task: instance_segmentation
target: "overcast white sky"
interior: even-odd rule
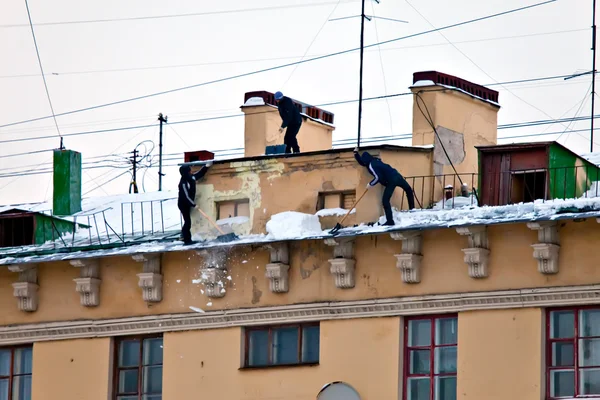
[[[360,14],[360,0],[248,0],[208,1],[111,0],[95,1],[55,0],[28,0],[38,45],[55,113],[60,113],[194,84],[300,60],[304,55],[308,57],[359,47],[360,18],[327,21],[336,18]],[[558,0],[547,5],[443,31],[416,37],[365,50],[364,97],[406,92],[412,81],[413,71],[436,70],[482,84],[577,73],[591,70],[591,42],[592,0]],[[257,90],[282,91],[291,97],[312,104],[358,99],[359,51],[233,80],[56,118],[62,134],[151,124],[155,127],[64,138],[66,147],[81,152],[84,160],[83,191],[87,196],[127,193],[130,178],[128,174],[96,188],[127,170],[123,168],[86,168],[101,165],[127,166],[122,158],[110,157],[107,162],[97,156],[113,154],[126,156],[141,141],[154,141],[155,162],[158,158],[158,112],[167,115],[171,123],[185,120],[239,114],[245,92]],[[24,0],[4,0],[0,21],[0,125],[51,115],[30,29]],[[404,0],[367,0],[367,14],[410,22],[404,23],[378,19],[365,23],[365,45],[432,29],[430,24],[439,27],[532,4],[541,0],[410,0],[416,11]],[[48,168],[52,160],[51,151],[16,157],[1,156],[59,147],[59,140],[52,118],[41,121],[0,128],[0,204],[41,201],[52,198],[52,174],[6,177],[11,173]],[[585,77],[491,87],[500,92],[499,124],[590,115],[590,74]],[[176,125],[165,128],[164,151],[167,165],[163,189],[175,189],[179,177],[176,164],[183,160],[183,151],[232,149],[243,147],[243,117]],[[412,96],[363,103],[363,137],[411,133]],[[335,114],[334,140],[356,137],[358,103],[323,107]],[[590,121],[499,130],[499,137],[589,129]],[[589,130],[561,135],[559,142],[577,152],[590,151]],[[212,12],[231,12],[168,18],[60,24],[49,23]],[[145,191],[157,191],[157,168],[150,168],[143,179]],[[556,140],[560,134],[499,141]],[[10,142],[1,141],[55,135],[50,139]],[[408,138],[395,144],[411,144]]]

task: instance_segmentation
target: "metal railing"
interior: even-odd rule
[[[513,170],[496,172],[470,173],[433,175],[411,176],[405,178],[412,188],[415,196],[415,206],[422,208],[454,208],[468,206],[496,206],[559,199],[574,199],[600,197],[600,169],[592,166],[575,166],[571,167],[561,167]],[[408,208],[406,195],[402,194],[400,209]]]

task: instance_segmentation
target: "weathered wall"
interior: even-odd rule
[[[467,247],[467,238],[459,235],[452,229],[424,231],[421,284],[403,284],[394,255],[401,251],[401,242],[393,240],[386,235],[359,238],[356,245],[356,286],[352,289],[337,289],[327,261],[332,255],[332,249],[319,241],[293,242],[291,246],[289,292],[285,294],[271,293],[265,271],[269,258],[268,251],[246,247],[236,249],[229,254],[228,273],[232,280],[227,280],[225,298],[208,300],[202,284],[192,282],[201,277],[203,258],[194,252],[169,253],[163,256],[163,302],[149,305],[143,301],[136,274],[142,271],[142,265],[126,257],[112,257],[101,260],[100,307],[87,308],[80,305],[73,280],[78,276],[79,270],[65,262],[41,264],[39,271],[39,307],[37,312],[27,313],[18,310],[11,285],[17,278],[17,274],[0,267],[0,325],[40,322],[44,321],[111,318],[142,315],[188,312],[190,306],[211,310],[280,305],[333,300],[354,300],[418,295],[574,285],[600,282],[600,270],[597,266],[595,250],[600,239],[600,225],[592,219],[579,223],[571,222],[564,224],[560,231],[561,244],[558,275],[544,275],[538,272],[531,245],[537,242],[537,232],[529,230],[524,223],[489,227],[490,256],[489,277],[484,279],[470,279],[461,249]]]
[[[251,157],[265,154],[266,146],[283,144],[285,132],[279,133],[278,129],[281,127],[282,121],[279,115],[277,108],[272,106],[247,106],[242,108],[245,114],[245,157]],[[332,149],[332,134],[335,127],[325,124],[316,122],[303,116],[303,122],[297,137],[300,149],[303,152],[325,150]]]
[[[468,400],[502,400],[506,399],[535,400],[543,399],[545,391],[543,384],[544,377],[543,370],[543,309],[502,310],[491,310],[459,313],[458,326],[458,347],[457,398]]]
[[[217,214],[215,203],[221,201],[248,198],[250,205],[250,217],[248,222],[234,227],[234,231],[239,234],[258,233],[265,233],[267,223],[272,215],[289,210],[310,214],[316,213],[319,192],[356,190],[357,198],[366,190],[366,185],[373,178],[366,169],[357,163],[351,151],[289,158],[275,158],[257,161],[245,161],[214,165],[204,179],[198,183],[196,200],[199,207],[214,220]],[[404,176],[412,176],[421,174],[431,166],[431,153],[426,151],[399,150],[390,151],[370,150],[373,155],[381,156],[384,162],[388,163],[399,169]],[[358,223],[375,221],[384,213],[381,203],[382,185],[377,185],[368,192],[358,205],[353,219]],[[196,235],[217,234],[208,221],[197,211],[192,212],[192,233]],[[403,190],[397,189],[392,200],[392,206],[407,209],[407,201],[402,202]],[[419,189],[418,196],[422,196],[421,184],[415,190]]]
[[[340,380],[350,383],[360,394],[361,400],[398,399],[400,347],[400,318],[380,318],[372,319],[322,322],[320,329],[320,362],[318,366],[295,367],[277,367],[266,369],[240,369],[242,328],[235,328],[164,334],[164,379],[163,398],[167,399],[190,400],[197,399],[200,392],[207,398],[250,400],[280,400],[292,398],[298,400],[314,400],[317,394],[325,384]]]
[[[497,143],[497,115],[499,108],[483,101],[473,98],[466,94],[452,90],[441,91],[439,86],[412,88],[413,93],[423,90],[430,90],[419,94],[423,101],[418,100],[422,110],[427,115],[426,104],[437,131],[456,170],[461,176],[462,181],[472,187],[471,177],[470,173],[478,173],[478,155],[475,146],[484,145],[492,145]],[[415,94],[413,102],[413,145],[434,145],[434,151],[433,170],[435,175],[454,174],[454,170],[441,146],[438,138],[417,105],[417,97]],[[444,185],[452,184],[457,192],[460,188],[460,181],[452,182],[452,176],[446,182],[442,182],[443,178],[438,178],[436,193],[436,199],[440,197]]]
[[[32,392],[32,398],[38,400],[106,400],[110,398],[112,370],[111,360],[112,350],[110,337],[99,339],[85,339],[35,343],[33,349]]]

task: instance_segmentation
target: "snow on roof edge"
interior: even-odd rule
[[[536,217],[490,220],[474,220],[467,223],[434,223],[415,226],[401,227],[397,226],[377,226],[367,229],[350,228],[346,231],[342,231],[335,235],[328,234],[324,235],[316,235],[304,237],[279,239],[269,238],[264,234],[246,235],[235,241],[222,243],[214,241],[205,242],[192,245],[174,244],[174,242],[165,242],[161,243],[151,242],[136,245],[132,244],[121,247],[88,251],[66,252],[55,253],[48,255],[37,256],[29,254],[18,254],[16,258],[9,255],[0,258],[0,266],[45,262],[50,262],[86,258],[129,256],[136,254],[161,253],[194,250],[222,248],[231,248],[239,246],[279,243],[283,242],[309,240],[322,240],[330,238],[343,238],[386,234],[404,231],[419,231],[435,229],[442,229],[481,225],[487,226],[533,222],[569,220],[584,218],[600,218],[600,210],[544,215]]]
[[[409,86],[409,89],[415,88],[419,88],[431,86],[438,86],[443,87],[450,90],[454,90],[465,94],[471,97],[482,101],[500,108],[501,106],[500,104],[494,101],[486,99],[456,87],[439,83],[435,83],[430,80],[424,80],[420,81],[416,81],[413,85]]]

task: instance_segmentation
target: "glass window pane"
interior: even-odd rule
[[[550,394],[552,397],[556,397],[575,396],[575,385],[574,370],[550,370]]]
[[[574,337],[575,326],[575,316],[574,311],[554,311],[550,313],[550,338],[570,338]]]
[[[436,400],[456,400],[457,396],[457,385],[455,376],[450,376],[448,377],[435,377],[435,385],[434,394]]]
[[[117,400],[138,400],[138,397],[136,396],[119,396],[118,395]]]
[[[552,366],[574,366],[574,346],[572,342],[556,342],[552,344]]]
[[[417,346],[429,346],[431,343],[431,320],[410,320],[408,327],[408,345],[412,347]]]
[[[162,374],[163,366],[154,366],[150,367],[143,367],[143,394],[157,394],[162,393]]]
[[[579,322],[580,326],[580,331],[579,336],[581,337],[600,336],[600,309],[593,309],[591,310],[581,310]]]
[[[4,376],[6,377],[10,375],[11,352],[11,351],[12,350],[0,350],[0,376]]]
[[[320,336],[320,330],[319,326],[310,326],[303,328],[302,353],[302,362],[308,363],[311,362],[319,362]]]
[[[162,400],[162,395],[143,395],[142,398],[142,400]],[[137,399],[138,398],[134,399],[137,400]]]
[[[119,372],[119,378],[118,393],[138,393],[138,369],[134,369],[130,370],[123,370]]]
[[[14,350],[14,366],[13,373],[14,375],[25,374],[32,374],[32,347],[26,348],[19,348]]]
[[[441,318],[436,320],[436,335],[435,342],[437,345],[452,344],[457,344],[457,318]]]
[[[299,362],[298,357],[299,351],[298,347],[299,337],[299,329],[296,327],[287,327],[285,328],[277,328],[272,330],[272,338],[273,342],[272,344],[273,364],[291,364]]]
[[[134,367],[139,365],[140,359],[140,344],[139,340],[128,340],[120,343],[119,356],[119,367]]]
[[[407,400],[430,400],[430,378],[408,378],[407,383]]]
[[[587,367],[592,366],[600,366],[600,339],[580,339],[579,354],[579,366]]]
[[[267,330],[256,330],[248,332],[248,366],[261,366],[268,365],[268,340],[269,336]]]
[[[580,386],[579,390],[581,395],[600,395],[600,369],[580,369]]]
[[[25,375],[23,376],[18,376],[13,378],[12,395],[12,400],[31,400],[32,396],[31,395],[31,385],[32,379],[31,375]]]
[[[434,370],[436,374],[445,373],[455,373],[457,370],[457,346],[452,346],[450,347],[441,347],[435,348],[435,355]]]
[[[8,396],[9,384],[9,379],[7,378],[5,379],[0,379],[0,400],[9,400]]]
[[[143,343],[143,361],[144,365],[149,365],[162,364],[163,360],[163,338],[154,338],[152,339],[145,339]]]
[[[430,374],[430,350],[410,350],[410,357],[409,374]]]

